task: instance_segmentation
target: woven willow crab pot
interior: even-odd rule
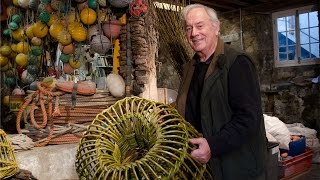
[[[0,179],[2,179],[10,177],[14,175],[19,171],[17,162],[16,161],[13,149],[10,142],[9,141],[5,132],[1,129],[0,130]]]
[[[193,147],[188,143],[188,139],[192,137],[199,137],[200,134],[187,122],[181,117],[175,109],[167,105],[135,97],[131,97],[122,99],[101,113],[97,115],[93,122],[88,128],[80,142],[76,156],[76,169],[78,174],[81,179],[125,179],[129,180],[138,179],[212,179],[205,165],[197,163],[191,158],[190,153]]]

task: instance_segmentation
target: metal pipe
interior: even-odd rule
[[[240,44],[242,51],[244,49],[243,42],[243,38],[242,23],[242,10],[240,7]]]

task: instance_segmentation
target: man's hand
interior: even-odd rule
[[[197,145],[198,145],[198,149],[193,150],[191,153],[191,157],[196,161],[200,163],[206,164],[204,163],[206,163],[210,160],[211,156],[211,151],[208,143],[206,139],[204,138],[193,138],[188,141],[192,144]]]

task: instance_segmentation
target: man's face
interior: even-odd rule
[[[219,31],[219,24],[210,20],[210,18],[205,9],[201,8],[195,8],[191,10],[190,10],[186,17],[186,33],[188,41],[193,49],[197,52],[208,53],[217,40],[217,38]]]

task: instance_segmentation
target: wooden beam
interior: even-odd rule
[[[309,5],[316,4],[316,0],[311,0],[307,2],[304,1],[306,0],[292,0],[290,1],[280,1],[274,2],[276,1],[271,2],[263,3],[243,8],[243,10],[257,12],[268,12],[272,13],[273,12],[278,11],[295,8]]]
[[[250,4],[250,3],[240,0],[223,0],[220,2],[230,3],[231,4],[235,4],[241,6],[249,6]],[[216,3],[218,2],[216,1],[215,1]]]
[[[223,5],[216,3],[206,1],[202,0],[192,0],[191,2],[199,3],[205,5],[215,8],[216,7],[222,9],[228,10],[232,10],[236,9],[236,8],[228,6]]]

